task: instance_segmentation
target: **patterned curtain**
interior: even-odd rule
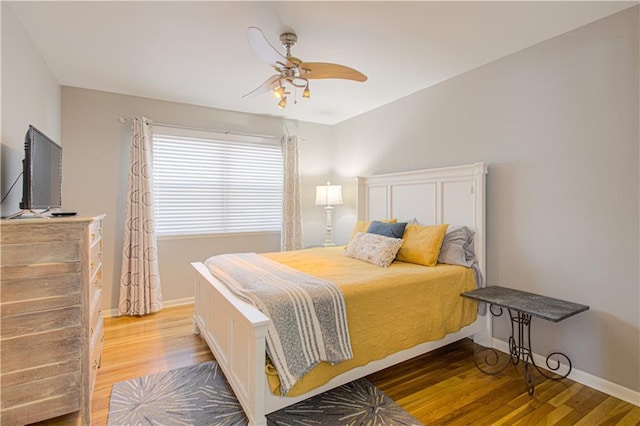
[[[158,253],[154,225],[153,194],[152,165],[152,122],[143,117],[135,117],[132,122],[128,185],[126,211],[119,300],[119,314],[124,315],[143,315],[159,311],[163,306],[158,265]]]
[[[282,140],[282,148],[284,168],[283,220],[281,235],[281,250],[286,251],[301,249],[303,247],[302,234],[301,180],[299,169],[298,140],[297,136],[285,136]]]

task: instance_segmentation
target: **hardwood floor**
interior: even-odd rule
[[[476,369],[472,356],[474,345],[470,340],[465,340],[390,368],[369,376],[369,380],[415,417],[426,425],[640,425],[640,408],[566,379],[560,382],[544,379],[537,374],[535,395],[531,398],[525,391],[521,373],[509,367],[498,377],[485,375]],[[101,366],[98,375],[92,403],[93,425],[106,425],[111,388],[114,383],[145,375],[200,363],[214,358],[202,338],[193,334],[192,316],[193,306],[187,305],[168,309],[146,317],[121,317],[105,319],[105,340]]]

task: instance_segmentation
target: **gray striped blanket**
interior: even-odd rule
[[[268,328],[266,345],[267,353],[277,370],[281,384],[281,392],[284,396],[298,380],[319,362],[324,361],[334,364],[353,358],[347,324],[346,311],[343,294],[333,283],[317,278],[253,253],[215,255],[204,261],[211,273],[238,297],[254,306],[272,320]]]

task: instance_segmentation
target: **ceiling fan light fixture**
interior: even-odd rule
[[[274,96],[277,98],[281,98],[284,96],[285,88],[281,85],[275,89],[274,90]]]
[[[275,98],[280,100],[276,104],[284,110],[287,102],[287,95],[293,94],[295,104],[301,91],[301,97],[307,99],[311,97],[309,79],[339,79],[363,82],[367,80],[367,76],[356,70],[344,65],[320,62],[306,62],[291,55],[291,48],[297,43],[297,35],[292,32],[282,33],[279,40],[286,50],[286,54],[282,54],[271,45],[262,31],[256,27],[249,27],[248,31],[249,43],[259,58],[277,71],[257,88],[242,97],[271,91]]]

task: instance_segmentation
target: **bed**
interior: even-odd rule
[[[333,388],[464,338],[473,337],[474,341],[484,346],[491,346],[491,322],[488,315],[476,314],[475,308],[470,319],[467,307],[455,315],[463,317],[463,328],[445,323],[436,327],[435,340],[423,341],[422,337],[408,337],[401,345],[392,347],[392,353],[378,352],[371,355],[371,359],[355,356],[356,351],[370,339],[364,339],[356,333],[352,338],[355,359],[335,366],[319,365],[306,376],[284,397],[274,394],[274,377],[265,373],[266,351],[266,332],[270,320],[256,308],[234,296],[228,288],[214,277],[204,263],[195,262],[195,303],[194,322],[196,330],[206,341],[229,382],[252,425],[267,425],[265,415]],[[487,170],[483,162],[458,166],[380,175],[358,178],[357,210],[359,219],[366,220],[389,218],[413,219],[425,225],[448,223],[467,226],[475,232],[475,253],[480,272],[485,272],[485,177]],[[452,277],[453,281],[465,281],[459,285],[468,286],[470,271],[458,266],[438,265],[433,271]],[[322,258],[343,257],[344,247],[306,249]],[[292,253],[266,255],[295,267],[299,254]],[[448,284],[442,287],[451,300],[460,301],[458,290]],[[395,262],[384,273],[390,273],[396,269],[410,270],[412,265]],[[412,307],[413,319],[408,322],[418,324],[414,331],[418,332],[425,328]],[[363,317],[349,322],[349,329],[362,327],[366,322]],[[378,332],[395,334],[396,329],[391,327]],[[349,311],[349,298],[355,297],[347,291],[345,295]],[[374,347],[367,347],[367,353],[376,352]],[[355,318],[354,311],[348,315]],[[437,317],[445,318],[440,312]]]

